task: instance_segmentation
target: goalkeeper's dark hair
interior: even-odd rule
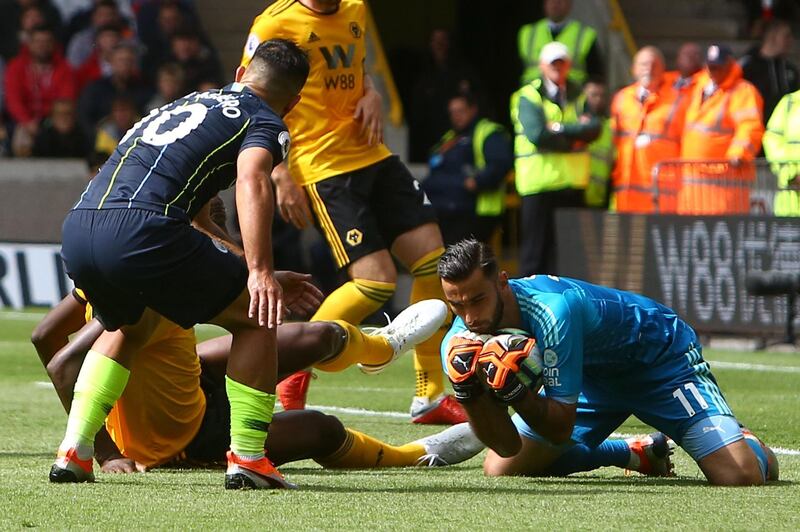
[[[438,266],[438,273],[441,278],[448,281],[461,281],[469,277],[476,269],[480,269],[487,278],[494,277],[498,271],[497,261],[491,248],[487,245],[474,239],[464,239],[448,247],[440,258]]]
[[[270,92],[293,96],[299,94],[309,74],[310,68],[308,54],[291,40],[283,39],[271,39],[261,43],[256,49],[247,70],[249,74],[259,77]]]

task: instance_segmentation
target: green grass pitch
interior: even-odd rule
[[[707,352],[706,359],[728,363],[713,369],[736,415],[773,447],[780,448],[781,482],[762,488],[714,488],[707,486],[695,464],[679,449],[675,457],[677,478],[652,479],[610,468],[562,479],[487,478],[481,473],[482,454],[459,466],[436,469],[325,471],[312,462],[298,462],[281,467],[288,478],[302,487],[299,491],[227,492],[222,488],[222,471],[157,470],[143,474],[123,476],[98,474],[98,481],[91,485],[50,485],[46,477],[66,421],[54,391],[40,383],[48,380],[27,338],[41,314],[0,313],[0,529],[41,528],[136,529],[385,529],[389,530],[492,529],[610,529],[629,528],[741,530],[800,530],[800,354]],[[393,412],[406,411],[413,391],[411,361],[409,356],[379,376],[367,377],[354,370],[335,375],[323,374],[311,385],[310,404]],[[359,413],[337,413],[346,425],[397,444],[416,439],[438,429],[414,426],[402,417]],[[648,428],[632,418],[619,431],[626,433],[649,433]],[[748,370],[734,363],[771,366]],[[202,338],[215,333],[203,327]]]

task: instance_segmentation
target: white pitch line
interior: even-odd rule
[[[707,360],[713,370],[714,368],[727,369],[752,371],[769,372],[792,373],[800,373],[800,367],[796,366],[784,366],[760,364],[756,364]]]
[[[325,405],[307,405],[307,409],[314,409],[324,411],[344,414],[359,415],[371,417],[403,418],[408,419],[410,416],[408,412],[378,411],[353,407],[341,407]]]
[[[0,321],[6,319],[10,320],[29,321],[37,321],[44,317],[46,313],[36,312],[3,311],[0,311]]]

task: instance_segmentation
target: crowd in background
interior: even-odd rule
[[[509,109],[513,131],[507,133],[497,123],[487,136],[486,113],[471,103],[480,102],[480,88],[471,76],[472,69],[448,48],[445,31],[434,32],[431,41],[432,65],[418,81],[411,121],[412,158],[426,144],[430,171],[423,184],[438,212],[446,243],[455,242],[467,232],[489,241],[499,223],[500,210],[486,210],[488,196],[512,183],[519,207],[520,274],[556,273],[555,209],[566,207],[598,207],[628,213],[709,214],[748,214],[753,208],[751,190],[756,179],[755,158],[767,156],[779,190],[769,211],[782,216],[800,216],[800,164],[800,135],[787,125],[800,116],[800,74],[787,58],[794,44],[790,22],[776,18],[756,21],[761,41],[737,59],[726,42],[703,47],[689,41],[679,48],[673,70],[669,70],[662,51],[653,46],[645,46],[634,55],[631,70],[633,83],[611,93],[604,80],[604,61],[595,30],[569,17],[572,4],[570,0],[544,0],[544,19],[522,26],[518,35],[518,51],[523,71],[519,90],[511,96]],[[470,115],[466,122],[458,115],[465,103]]]
[[[521,26],[517,41],[521,70],[520,89],[511,96],[508,111],[492,109],[496,121],[488,119],[485,90],[474,68],[455,50],[448,31],[439,28],[430,35],[428,60],[422,64],[408,96],[409,159],[428,163],[429,171],[422,184],[438,213],[446,244],[471,235],[489,242],[502,222],[512,187],[520,212],[520,273],[555,271],[555,208],[568,207],[610,208],[620,212],[698,214],[736,214],[750,211],[748,189],[756,171],[747,164],[761,155],[775,161],[800,160],[800,140],[790,125],[800,112],[800,72],[786,59],[793,45],[792,26],[783,19],[759,20],[760,42],[738,59],[724,42],[705,48],[690,42],[680,47],[671,71],[659,49],[647,45],[634,56],[631,69],[633,83],[612,93],[604,82],[605,62],[594,29],[570,18],[571,0],[544,0],[544,18]],[[81,157],[98,166],[114,149],[120,138],[142,115],[188,92],[221,86],[226,80],[216,53],[200,25],[191,0],[0,0],[0,155],[19,157]],[[775,198],[775,214],[800,216],[800,197],[794,190],[797,167],[775,169],[782,190]],[[675,160],[728,161],[720,172],[671,169],[668,163]],[[721,174],[734,175],[744,186],[715,182]],[[663,170],[654,184],[654,168]]]
[[[201,28],[191,0],[0,0],[0,76],[2,89],[0,123],[0,152],[17,157],[81,157],[100,163],[112,152],[118,141],[137,120],[151,110],[193,90],[220,86],[224,80],[217,55]]]

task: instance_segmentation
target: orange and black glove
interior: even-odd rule
[[[484,345],[483,338],[472,333],[464,332],[451,337],[447,345],[446,367],[448,377],[451,383],[456,400],[460,403],[469,403],[482,394],[484,390],[475,372],[477,367],[478,357]]]
[[[535,339],[517,334],[502,334],[494,337],[486,341],[478,357],[478,365],[496,399],[505,404],[514,404],[523,398],[529,389],[517,376],[522,364],[535,349],[536,343]]]

